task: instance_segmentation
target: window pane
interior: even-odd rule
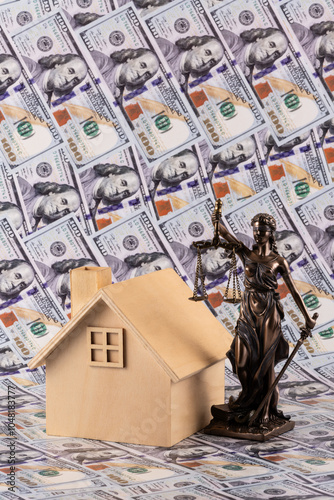
[[[119,334],[115,332],[107,332],[107,345],[119,346]]]
[[[103,350],[101,349],[92,349],[91,352],[91,361],[102,362],[106,360],[103,357]]]
[[[92,330],[91,335],[91,344],[99,345],[103,345],[103,333],[101,332],[93,332]]]
[[[111,350],[107,350],[107,362],[112,363],[119,363],[119,355],[118,351]]]

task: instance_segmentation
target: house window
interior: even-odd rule
[[[116,328],[87,327],[89,355],[89,364],[92,366],[115,367],[124,367],[123,350],[123,329]]]

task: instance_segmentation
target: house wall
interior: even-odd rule
[[[170,379],[140,342],[132,331],[126,328],[124,334],[124,346],[125,368],[117,368],[89,366],[89,355],[86,331],[86,326],[113,327],[124,328],[122,320],[103,303],[98,303],[91,314],[86,317],[47,359],[46,367],[47,375],[47,434],[59,436],[69,436],[152,445],[170,446]]]
[[[212,418],[210,410],[213,404],[220,404],[224,403],[224,394],[225,362],[223,360],[202,371],[177,383],[171,383],[171,406],[172,412],[171,437],[172,445],[198,431],[208,425]]]

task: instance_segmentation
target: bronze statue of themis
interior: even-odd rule
[[[212,218],[215,231],[211,245],[230,248],[234,258],[237,253],[244,267],[244,290],[241,296],[240,314],[235,329],[235,336],[227,355],[241,384],[241,391],[236,399],[231,397],[228,404],[214,405],[211,410],[214,418],[204,432],[208,433],[263,441],[294,428],[294,423],[278,409],[279,392],[277,384],[297,350],[315,326],[318,315],[310,316],[302,298],[293,281],[288,262],[278,252],[275,239],[276,221],[270,214],[262,213],[255,215],[251,221],[255,243],[251,249],[229,232],[220,219],[221,203],[218,199]],[[277,275],[280,275],[305,319],[305,326],[301,331],[301,338],[277,378],[275,378],[275,365],[289,357],[289,346],[282,333],[281,324],[284,314],[277,288]],[[231,271],[236,274],[236,261]],[[204,242],[197,242],[198,247],[202,248]],[[236,295],[234,286],[234,300]],[[226,241],[221,241],[221,237]]]

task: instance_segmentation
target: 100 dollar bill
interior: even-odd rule
[[[241,140],[224,149],[218,153],[212,153],[207,145],[203,140],[199,145],[203,162],[206,168],[216,198],[220,198],[222,202],[222,212],[230,209],[239,203],[260,192],[270,186],[271,182],[265,166],[265,161],[258,137],[257,133]]]
[[[325,121],[321,126],[317,127],[317,131],[320,138],[320,143],[323,150],[324,155],[326,159],[332,181],[334,183],[334,145],[333,147],[334,139],[334,119]]]
[[[11,339],[16,343],[22,340],[30,352],[35,353],[50,340],[55,333],[67,322],[67,317],[61,308],[52,292],[45,288],[43,279],[38,269],[18,235],[5,218],[0,223],[0,265],[1,269],[0,280],[0,319]]]
[[[22,204],[16,187],[14,181],[14,177],[13,173],[6,162],[0,160],[0,218],[6,218],[10,223],[18,232],[21,237],[28,233],[29,229],[25,220]]]
[[[316,325],[312,333],[312,337],[309,337],[304,344],[307,351],[312,358],[324,355],[325,354],[331,354],[334,350],[334,318],[328,322],[320,326]],[[297,337],[295,340],[298,341]]]
[[[203,486],[210,485],[219,491],[219,485],[221,481],[228,481],[239,480],[245,477],[249,479],[259,476],[273,473],[274,469],[274,465],[264,463],[253,457],[238,454],[232,451],[230,447],[227,449],[215,442],[215,436],[202,435],[199,439],[192,437],[188,438],[183,441],[183,449],[186,456],[176,453],[175,462],[184,469],[199,477],[207,478],[207,483],[203,482]],[[209,490],[203,488],[203,495],[195,496],[196,499],[219,498],[223,497],[218,492],[216,496],[205,495]],[[165,460],[166,454],[160,449],[156,449],[152,452],[161,460]],[[201,493],[201,487],[197,486],[198,493]],[[137,498],[143,499],[145,497],[141,496]],[[204,441],[208,446],[203,446]],[[192,492],[195,493],[195,487]]]
[[[330,0],[304,0],[301,2],[297,0],[288,0],[290,1],[280,2],[278,6],[289,30],[289,36],[295,36],[298,40],[304,50],[304,53],[307,57],[332,101],[334,100],[334,78],[333,57],[334,53],[331,41],[334,29],[333,21],[334,15],[334,3]]]
[[[32,459],[28,463],[21,465],[21,466],[17,473],[17,480],[23,484],[29,484],[29,488],[33,489],[37,488],[46,487],[50,488],[53,485],[58,487],[62,483],[67,483],[67,482],[93,479],[98,477],[97,473],[88,468],[72,464],[59,459],[55,459],[45,456]],[[4,474],[1,470],[0,474]]]
[[[27,24],[29,24],[51,12],[53,8],[53,4],[52,0],[35,0],[32,2],[28,2],[25,0],[17,0],[15,1],[5,1],[0,4],[0,22],[2,27],[6,29],[9,33],[18,29],[20,29]]]
[[[266,168],[273,184],[279,191],[287,205],[290,206],[299,201],[317,192],[330,183],[330,175],[326,160],[319,141],[316,128],[304,133],[281,146],[278,145],[269,129],[264,129],[258,133],[258,137],[266,158]]]
[[[310,358],[299,363],[309,371],[315,371],[319,380],[322,380],[326,384],[330,385],[332,388],[334,385],[334,361],[332,356],[329,352],[316,357]],[[329,444],[332,446],[332,443]]]
[[[81,187],[72,165],[69,161],[64,147],[58,147],[40,155],[29,163],[29,164],[18,169],[14,176],[14,181],[29,233],[33,232],[46,226],[70,213],[75,213],[88,235],[92,232],[92,228],[90,224],[89,211],[85,199],[84,193]]]
[[[187,278],[183,272],[182,267],[179,262],[169,244],[165,242],[160,230],[154,225],[146,210],[139,213],[132,214],[128,217],[99,231],[90,237],[99,250],[112,271],[112,276],[113,282],[118,282],[153,272],[157,270],[169,268],[175,269],[186,282]]]
[[[326,263],[331,274],[334,273],[334,186],[329,186],[308,198],[300,202],[294,206],[294,210],[297,216],[299,222],[308,232],[319,256],[322,256]]]
[[[200,138],[200,134],[190,112],[186,107],[176,89],[175,83],[168,70],[161,61],[155,47],[150,40],[135,10],[131,7],[125,7],[82,29],[79,33],[95,62],[104,80],[111,91],[119,108],[132,131],[146,161],[150,164],[190,146]]]
[[[145,19],[148,26],[160,50],[187,97],[189,102],[196,114],[212,150],[219,151],[223,147],[247,136],[260,128],[265,124],[258,104],[250,91],[239,70],[233,63],[224,41],[220,39],[215,27],[209,18],[199,0],[182,0],[167,6]]]
[[[75,217],[70,214],[35,233],[28,236],[23,240],[31,257],[43,277],[43,281],[47,290],[51,290],[52,292],[68,315],[70,312],[70,270],[84,266],[90,266],[95,267],[102,266],[106,267],[106,262],[85,234],[83,228]]]
[[[52,0],[55,8],[61,7],[67,18],[72,28],[76,30],[111,12],[111,11],[115,10],[115,4],[114,0],[101,0],[97,1],[77,0]]]
[[[211,220],[211,215],[214,209],[214,202],[211,197],[207,197],[202,200],[196,201],[175,213],[170,214],[159,223],[159,226],[166,239],[169,243],[192,283],[195,283],[197,263],[197,250],[192,242],[206,240],[212,240],[213,234],[213,228]],[[222,280],[227,280],[227,276],[231,263],[227,252],[222,248],[215,248],[211,247],[202,252],[202,266],[207,285],[213,281]]]
[[[108,91],[101,83],[95,72],[94,64],[84,48],[79,47],[76,37],[69,25],[64,13],[56,13],[24,28],[12,35],[13,42],[49,106],[66,140],[67,148],[76,166],[80,167],[96,159],[109,152],[115,151],[129,143],[125,133],[115,114]]]
[[[251,4],[246,0],[232,0],[223,2],[221,6],[212,8],[211,13],[222,35],[257,95],[267,119],[267,123],[271,126],[274,136],[279,144],[286,142],[316,124],[329,118],[332,112],[330,107],[317,85],[308,62],[299,57],[298,47],[287,34],[273,7],[268,0],[254,0]]]
[[[42,152],[46,151],[63,142],[57,127],[50,115],[36,86],[32,83],[28,74],[23,66],[22,61],[2,29],[0,29],[0,53],[6,77],[1,80],[0,87],[0,149],[12,169],[35,157]]]
[[[147,188],[151,205],[156,219],[160,219],[168,214],[182,209],[195,200],[198,200],[211,194],[211,191],[203,161],[200,152],[199,145],[195,145],[174,155],[153,166],[149,165],[140,157],[140,163],[143,180]]]
[[[9,394],[16,399],[16,407],[18,408],[28,404],[33,409],[37,409],[42,406],[44,406],[42,398],[26,390],[20,385],[13,381],[13,377],[7,377],[1,377],[0,386],[0,408],[1,412],[8,411],[8,396]],[[17,435],[18,429],[12,426],[9,432],[5,434],[2,429],[1,432],[2,438],[6,437],[8,440],[10,436]],[[9,430],[8,425],[8,420],[7,423],[7,430]],[[32,406],[36,404],[40,406]],[[6,464],[8,463],[6,460]]]
[[[259,483],[257,481],[245,487],[235,487],[229,488],[229,493],[234,497],[242,500],[253,499],[270,500],[274,499],[273,494],[281,494],[283,499],[314,498],[324,499],[325,497],[316,495],[318,492],[299,482],[289,479],[288,474],[282,477],[282,473],[275,476],[271,475],[272,480],[267,482]],[[248,453],[255,454],[263,459],[271,456],[278,455],[278,451],[274,454],[272,450],[276,451],[275,444],[271,444],[267,444],[268,450],[265,449],[265,445],[248,445]],[[291,442],[285,440],[287,452],[293,454],[297,457],[303,458],[302,451],[296,446],[294,450]],[[277,442],[277,447],[284,450],[284,442],[282,439]]]
[[[322,423],[318,423],[304,427],[300,428],[299,427],[294,431],[293,436],[288,436],[288,439],[294,441],[303,445],[305,442],[309,446],[327,452],[332,452],[332,445],[334,437],[334,422],[327,422]],[[329,382],[327,379],[327,383]]]
[[[328,411],[333,403],[332,388],[330,383],[324,383],[322,379],[319,379],[316,371],[307,369],[304,361],[297,362],[293,360],[290,364],[289,368],[286,372],[286,376],[280,385],[280,395],[283,404],[288,401],[302,404],[312,408],[317,409],[321,412]],[[311,473],[319,473],[316,468],[312,467],[319,465],[310,463],[311,467],[306,474]],[[329,472],[330,468],[324,467],[323,473]],[[314,448],[313,452],[318,452]]]
[[[62,9],[71,26],[75,30],[90,23],[115,9],[115,5],[113,0],[104,0],[93,2],[89,1],[59,0],[34,0],[33,2],[24,0],[15,0],[7,1],[0,2],[0,21],[2,26],[9,32],[14,31],[34,22],[52,11],[56,11]]]
[[[161,7],[165,2],[156,2],[156,0],[116,0],[117,6],[119,8],[120,8],[127,4],[133,3],[136,8],[136,9],[141,17],[144,17],[151,14],[153,12]]]
[[[134,212],[139,212],[146,208],[149,208],[148,195],[145,186],[141,181],[139,163],[139,159],[134,148],[130,147],[121,150],[116,153],[104,156],[100,159],[99,163],[90,164],[79,172],[80,184],[90,212],[90,216],[94,227],[94,232],[102,229],[110,224],[114,223]]]

